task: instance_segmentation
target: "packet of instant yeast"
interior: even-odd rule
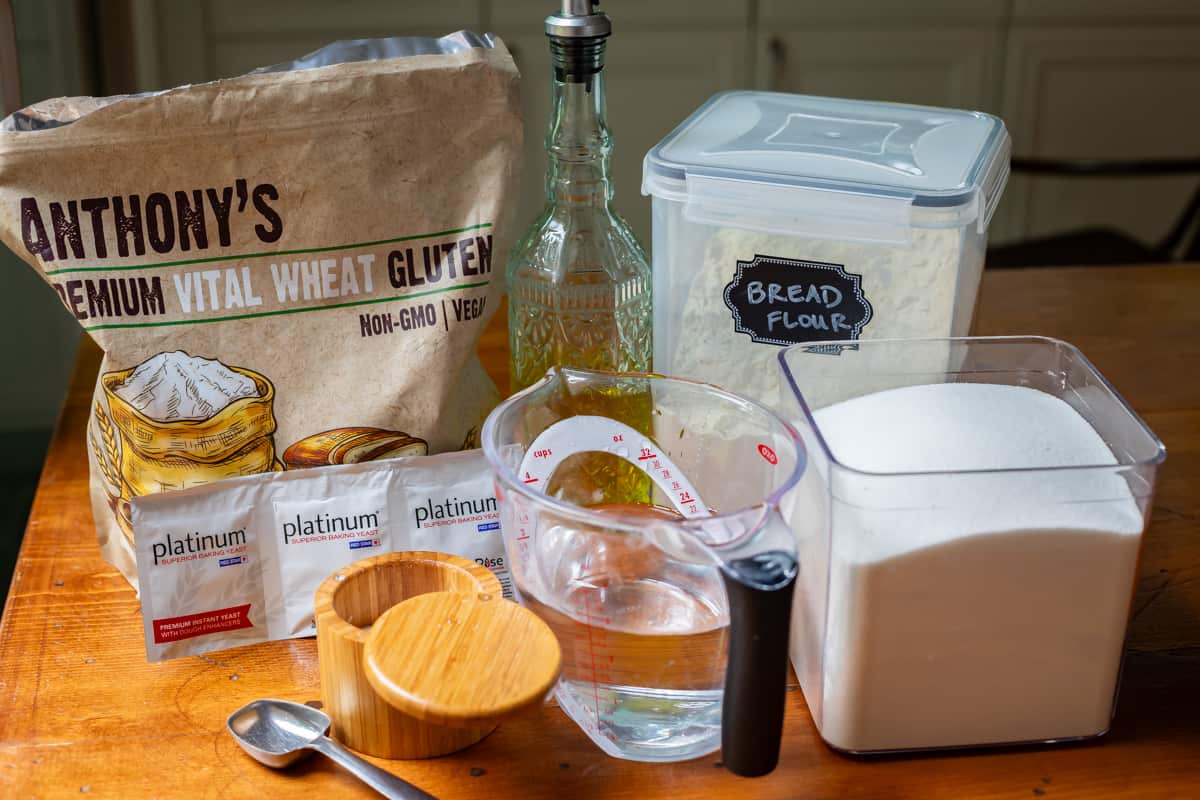
[[[490,468],[480,449],[432,456],[420,456],[232,478],[193,488],[138,497],[131,502],[147,659],[158,661],[246,644],[315,634],[313,600],[316,589],[329,574],[355,561],[390,551],[433,550],[470,558],[495,572],[507,596],[512,596]]]

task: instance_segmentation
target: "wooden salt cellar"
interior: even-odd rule
[[[333,722],[333,735],[351,748],[373,756],[408,759],[442,755],[470,746],[490,733],[502,719],[541,703],[556,681],[560,666],[559,648],[553,633],[535,614],[503,598],[499,582],[490,570],[467,559],[437,552],[405,552],[380,555],[351,565],[329,576],[315,594],[315,614],[323,705]]]

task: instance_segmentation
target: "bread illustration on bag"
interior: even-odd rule
[[[428,445],[425,441],[402,432],[369,427],[348,427],[335,429],[312,435],[293,444],[285,450],[283,458],[287,468],[292,469],[364,462],[405,456],[424,455],[428,454]]]

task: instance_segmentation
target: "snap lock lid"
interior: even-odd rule
[[[484,594],[475,595],[453,592],[430,592],[413,597],[392,607],[375,621],[367,638],[363,656],[364,672],[374,691],[397,710],[415,718],[442,725],[468,727],[492,725],[544,700],[557,680],[561,662],[560,648],[553,632],[537,615],[513,602]]]
[[[683,201],[717,201],[732,190],[751,205],[775,205],[793,195],[811,208],[836,205],[840,216],[873,217],[881,205],[956,209],[960,224],[977,218],[986,226],[1008,176],[1010,140],[1002,120],[985,113],[911,105],[754,91],[735,91],[716,94],[649,152],[644,160],[643,193]],[[878,207],[867,214],[849,210],[856,200]]]

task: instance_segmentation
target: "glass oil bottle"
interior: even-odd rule
[[[597,10],[598,0],[562,0],[561,13],[546,18],[546,30],[552,57],[552,115],[546,139],[548,166],[545,184],[548,204],[512,251],[507,268],[512,391],[520,390],[539,380],[553,365],[615,371],[650,371],[651,351],[651,272],[644,250],[612,205],[613,189],[610,174],[611,136],[606,120],[604,61],[606,41],[612,31],[610,18]]]

